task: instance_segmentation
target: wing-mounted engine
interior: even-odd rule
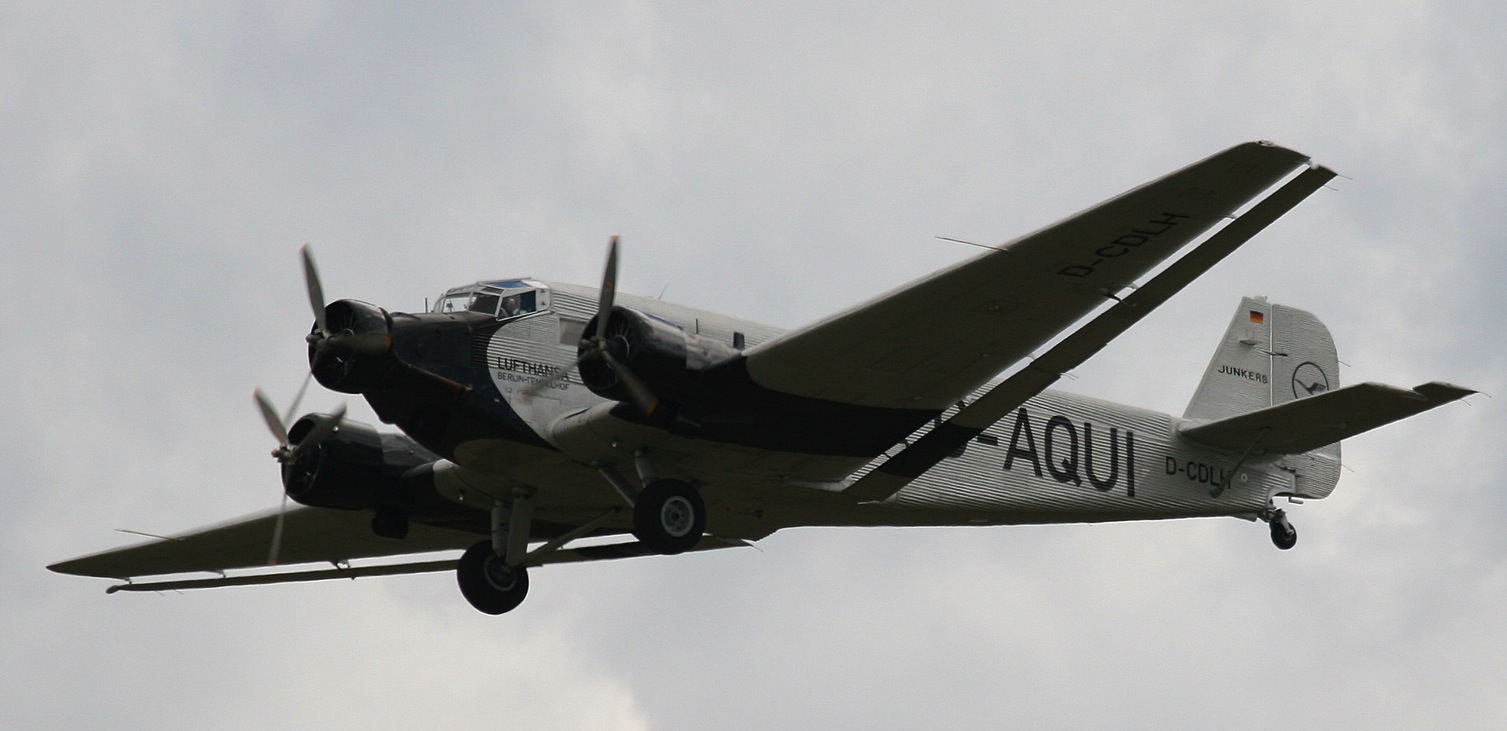
[[[596,314],[587,324],[578,343],[576,367],[585,385],[596,395],[622,403],[605,411],[610,418],[661,428],[673,434],[769,450],[821,454],[859,460],[832,468],[839,477],[891,447],[940,413],[935,409],[871,407],[778,391],[753,380],[741,347],[691,332],[673,322],[636,308],[615,306],[618,241],[612,239]],[[585,454],[601,436],[592,429],[594,409],[566,415],[550,427],[552,444],[573,443]],[[539,393],[554,380],[537,383],[526,392]],[[608,325],[599,332],[597,324],[605,320]]]
[[[596,336],[600,315],[594,316],[587,324],[578,348],[580,374],[585,385],[594,393],[605,398],[621,401],[641,401],[631,380],[635,375],[656,399],[683,403],[696,401],[702,389],[704,376],[715,365],[737,356],[740,352],[728,344],[685,330],[674,323],[628,307],[617,306],[612,308],[602,339]]]
[[[364,424],[344,420],[332,433],[307,449],[297,450],[297,458],[283,464],[282,475],[287,496],[302,504],[316,507],[348,509],[406,508],[428,496],[433,490],[428,471],[423,468],[439,459],[412,440],[397,434],[383,434]],[[318,427],[321,417],[310,415],[299,420],[289,431],[289,441],[295,448]]]

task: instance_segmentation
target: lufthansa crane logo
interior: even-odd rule
[[[1305,361],[1294,370],[1292,377],[1292,389],[1294,398],[1304,398],[1329,391],[1329,382],[1326,374],[1318,365],[1310,361]]]

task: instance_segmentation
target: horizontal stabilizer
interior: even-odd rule
[[[1476,391],[1444,383],[1430,382],[1410,390],[1376,383],[1363,383],[1204,424],[1182,428],[1179,433],[1183,438],[1202,445],[1233,451],[1244,451],[1252,448],[1265,453],[1297,454],[1314,450],[1465,397]]]

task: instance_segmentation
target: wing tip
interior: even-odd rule
[[[80,557],[51,564],[44,567],[48,570],[62,575],[81,576],[95,578],[125,579],[126,577],[119,576],[90,569],[88,564],[91,557]]]
[[[1431,402],[1441,404],[1461,399],[1480,392],[1475,390],[1445,382],[1433,381],[1414,387],[1413,391],[1423,396]]]

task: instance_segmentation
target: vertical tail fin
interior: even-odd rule
[[[1263,298],[1246,297],[1242,301],[1183,416],[1187,420],[1213,420],[1238,415],[1338,388],[1338,363],[1336,349],[1327,327],[1310,312],[1278,304],[1270,304]]]
[[[1340,388],[1337,352],[1328,329],[1318,318],[1305,310],[1269,303],[1264,297],[1244,297],[1183,417],[1197,421],[1221,420]],[[1292,494],[1308,497],[1322,497],[1330,493],[1338,479],[1340,445],[1336,443],[1303,454],[1284,457],[1295,477]]]
[[[1216,420],[1257,410],[1272,405],[1271,370],[1271,307],[1264,298],[1247,297],[1242,300],[1199,385],[1184,414],[1186,420]]]

